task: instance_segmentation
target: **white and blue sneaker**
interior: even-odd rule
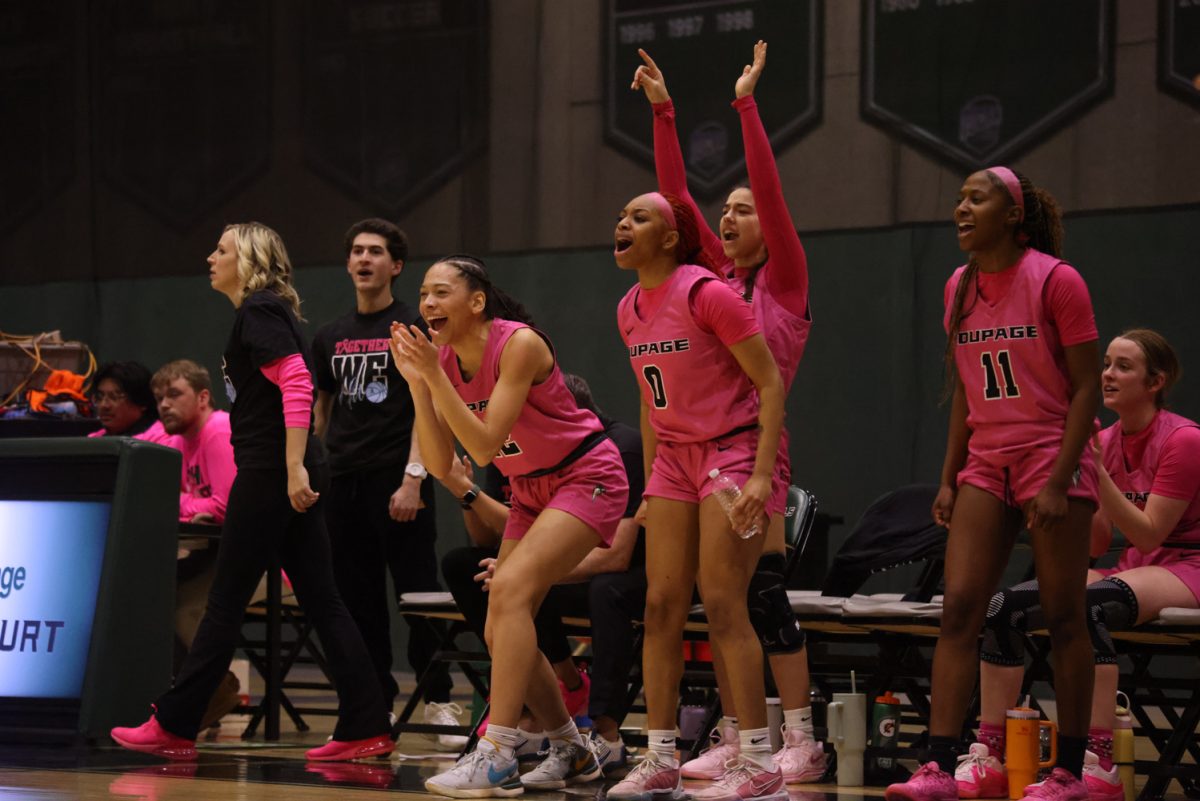
[[[561,789],[569,785],[602,779],[603,773],[594,754],[586,744],[555,740],[551,742],[547,755],[537,767],[520,777],[521,783],[527,788],[533,790],[546,790]]]
[[[504,758],[498,751],[490,748],[478,748],[457,761],[453,768],[426,780],[425,787],[431,793],[457,798],[510,797],[520,795],[524,792],[516,758]]]
[[[615,746],[593,729],[587,741],[588,746],[594,755],[603,772],[607,772],[627,764],[627,751],[623,740],[618,739]]]

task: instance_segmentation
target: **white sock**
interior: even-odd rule
[[[739,732],[740,748],[742,756],[750,759],[768,770],[773,770],[772,749],[768,728],[764,727],[759,729],[743,730]]]
[[[814,736],[812,712],[811,706],[792,710],[784,710],[784,721],[789,731],[794,731],[802,733],[801,739],[812,740]]]
[[[584,742],[573,719],[568,718],[567,722],[561,727],[551,730],[545,731],[545,736],[552,741],[556,741],[572,743],[583,746]]]
[[[676,734],[675,729],[669,730],[648,730],[648,748],[662,761],[673,766],[677,764],[675,753],[676,747]]]
[[[506,759],[514,758],[515,750],[521,745],[525,738],[523,734],[519,729],[500,726],[489,722],[486,734],[480,738],[478,748],[484,750],[495,750]]]
[[[734,729],[736,732],[738,729],[738,717],[723,716],[720,720],[717,728],[723,733],[725,729],[730,728]]]

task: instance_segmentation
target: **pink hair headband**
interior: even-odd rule
[[[1011,169],[1001,166],[987,168],[987,171],[1000,179],[1007,189],[1015,205],[1024,213],[1024,208],[1023,193],[1019,179]]]
[[[675,215],[670,203],[660,192],[652,192],[647,195],[652,198],[659,212],[666,222],[669,228],[673,230],[677,230],[677,225]]]

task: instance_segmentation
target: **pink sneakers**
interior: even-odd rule
[[[774,754],[774,760],[781,770],[786,784],[795,784],[814,783],[820,781],[826,770],[826,756],[823,750],[822,744],[804,736],[800,730],[791,730],[785,723],[782,728],[783,736],[783,747]]]
[[[975,799],[1006,798],[1008,794],[1007,775],[1004,766],[999,759],[991,755],[988,746],[977,742],[970,746],[968,754],[958,758],[958,764],[954,775],[958,789],[958,797],[962,799]]]
[[[1089,786],[1065,769],[1055,767],[1044,781],[1026,787],[1023,801],[1031,799],[1044,799],[1044,801],[1089,801]]]
[[[159,725],[156,718],[152,715],[149,720],[137,728],[117,727],[112,729],[109,736],[120,745],[130,750],[151,754],[173,760],[195,760],[197,756],[194,740],[189,740],[169,733]]]
[[[694,779],[715,780],[724,776],[726,762],[740,755],[740,744],[738,732],[734,727],[726,727],[722,729],[714,729],[711,735],[712,744],[696,758],[682,765],[680,772],[684,778]]]
[[[395,745],[387,734],[374,737],[351,741],[343,741],[331,740],[323,745],[306,751],[305,756],[309,761],[347,761],[391,753]]]
[[[777,766],[767,769],[750,759],[740,755],[728,761],[722,777],[710,785],[690,792],[693,801],[785,801],[788,797],[782,772]]]
[[[647,751],[644,759],[627,774],[625,778],[610,788],[606,795],[610,801],[682,801],[685,797],[680,778],[680,769],[663,760],[654,751]]]
[[[1085,754],[1082,772],[1084,782],[1087,787],[1091,801],[1122,801],[1124,794],[1123,785],[1120,778],[1119,767],[1115,764],[1107,771],[1100,766],[1099,757],[1089,749]]]
[[[573,690],[568,690],[562,681],[557,682],[569,716],[574,717],[587,714],[591,684],[589,675],[580,669],[579,674],[581,685]]]
[[[958,787],[954,776],[941,770],[937,763],[932,761],[923,765],[905,782],[890,785],[885,792],[885,801],[958,801]]]

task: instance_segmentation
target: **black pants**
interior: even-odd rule
[[[421,485],[421,498],[425,505],[413,521],[401,523],[389,517],[389,499],[404,480],[404,464],[390,467],[339,474],[332,479],[325,515],[332,549],[334,574],[340,595],[363,636],[389,710],[400,690],[392,674],[391,607],[386,576],[390,573],[397,599],[404,592],[440,592],[437,576],[436,537],[433,479],[428,477]],[[410,629],[407,646],[407,659],[418,676],[426,670],[439,640],[435,631],[424,625]],[[425,697],[428,701],[449,702],[452,684],[447,665],[439,664]]]
[[[609,715],[620,723],[627,712],[625,701],[633,658],[634,620],[641,620],[644,612],[646,588],[645,569],[639,565],[624,573],[599,574],[586,583],[558,585],[551,588],[534,621],[539,648],[551,663],[560,662],[572,655],[561,617],[587,617],[591,618],[593,660],[590,676],[592,683],[589,699],[589,716]],[[472,577],[480,571],[479,560],[496,555],[496,550],[473,547],[465,547],[448,552],[443,559],[443,574],[460,610],[475,633],[483,640],[488,596]]]
[[[295,513],[288,500],[286,471],[282,465],[276,469],[240,469],[230,491],[216,573],[203,621],[173,687],[157,700],[156,717],[165,730],[193,740],[210,698],[226,673],[239,639],[245,610],[267,566],[271,553],[277,553],[307,616],[312,620],[328,660],[339,697],[339,719],[332,735],[338,740],[357,740],[389,732],[386,707],[362,637],[337,592],[332,575],[330,549],[323,514],[324,497],[304,514]],[[310,460],[306,461],[313,489],[324,496],[329,484],[328,465]],[[310,440],[310,451],[320,448]]]
[[[589,607],[591,612],[593,663],[591,674],[592,683],[589,704],[589,716],[594,719],[606,716],[621,724],[628,712],[627,699],[630,676],[633,670],[635,633],[634,622],[644,620],[647,583],[644,565],[639,564],[622,573],[605,573],[594,576],[589,583]]]

